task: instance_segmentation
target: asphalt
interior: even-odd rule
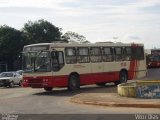
[[[123,97],[119,96],[117,92],[115,91],[113,92],[108,92],[104,93],[106,92],[100,93],[81,93],[76,95],[72,97],[70,101],[76,103],[82,104],[95,105],[105,106],[116,107],[128,107],[145,108],[160,108],[160,99],[151,99],[137,98],[133,98]]]

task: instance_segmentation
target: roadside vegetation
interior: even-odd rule
[[[0,28],[0,65],[2,64],[6,64],[8,68],[9,71],[14,70],[21,69],[21,59],[22,61],[21,54],[22,50],[24,45],[39,43],[50,43],[56,41],[60,41],[73,42],[86,43],[88,42],[84,36],[74,32],[70,31],[67,32],[63,34],[62,31],[63,29],[58,27],[47,21],[43,19],[39,19],[41,20],[33,21],[29,21],[23,25],[25,26],[20,30],[18,30],[9,26],[5,25],[1,25]],[[2,70],[4,69],[0,68],[0,72],[4,71]]]

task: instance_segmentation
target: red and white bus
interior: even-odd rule
[[[160,49],[151,49],[151,54],[147,56],[148,58],[147,67],[150,68],[159,68],[160,66]]]
[[[124,83],[130,80],[145,77],[146,75],[146,61],[144,53],[144,48],[143,44],[137,44],[111,43],[107,43],[89,43],[85,44],[71,43],[45,43],[35,44],[24,46],[23,53],[23,71],[24,69],[23,78],[23,86],[26,87],[39,88],[43,88],[47,91],[51,91],[55,87],[68,87],[69,90],[74,90],[80,88],[81,85],[98,84],[96,85],[103,86],[109,82],[114,82],[115,84]]]

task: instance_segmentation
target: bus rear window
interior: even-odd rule
[[[132,58],[136,60],[143,60],[144,58],[144,52],[143,47],[135,47],[137,48],[132,48],[132,54],[133,52],[132,57]]]

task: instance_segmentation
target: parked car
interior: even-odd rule
[[[23,74],[23,70],[17,70],[16,72],[20,74],[21,76]]]
[[[14,87],[14,85],[18,85],[21,86],[22,80],[22,75],[18,74],[20,73],[14,72],[2,72],[0,75],[0,86],[9,87],[7,86],[11,87]]]

